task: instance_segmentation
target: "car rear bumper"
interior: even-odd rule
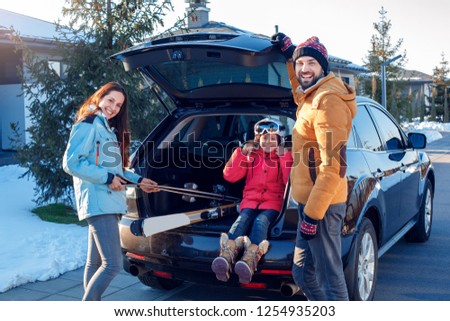
[[[220,252],[219,241],[220,233],[214,232],[205,232],[201,233],[197,230],[193,234],[188,227],[165,232],[147,237],[132,235],[129,226],[136,219],[124,216],[120,224],[121,244],[124,257],[124,269],[131,274],[136,276],[148,273],[156,277],[193,282],[202,284],[236,286],[241,286],[237,277],[233,272],[228,283],[218,281],[211,269],[211,263]],[[283,284],[293,284],[291,269],[295,239],[276,239],[270,240],[270,248],[268,253],[262,258],[252,279],[252,284],[245,287],[279,290]]]

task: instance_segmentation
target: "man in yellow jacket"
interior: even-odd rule
[[[341,228],[346,209],[347,188],[346,171],[346,147],[353,120],[356,113],[356,98],[354,90],[328,70],[328,54],[326,48],[317,37],[310,38],[296,47],[292,45],[291,39],[280,32],[272,37],[273,44],[279,47],[287,59],[287,65],[295,102],[298,106],[296,122],[292,134],[294,163],[291,173],[292,196],[298,202],[299,222],[293,262],[293,279],[309,300],[348,300],[348,296],[341,258]]]

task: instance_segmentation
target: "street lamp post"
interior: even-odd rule
[[[382,63],[381,68],[381,75],[382,89],[381,87],[382,93],[382,106],[386,109],[387,109],[386,98],[386,77],[385,72],[386,66],[398,59],[401,58],[401,55],[399,55]]]

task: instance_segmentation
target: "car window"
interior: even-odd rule
[[[358,111],[353,121],[353,127],[357,137],[363,149],[366,149],[372,151],[380,151],[384,150],[384,149],[372,119],[364,105],[360,105],[358,108]]]
[[[286,88],[290,88],[289,79],[285,63],[280,62],[276,62],[265,65],[249,67],[218,62],[192,61],[171,61],[158,64],[154,64],[153,66],[163,78],[179,91],[184,92],[207,86],[225,84],[231,84],[250,83],[277,86]]]
[[[357,146],[355,141],[354,132],[353,128],[352,127],[347,143],[347,149],[354,148],[358,147]]]
[[[370,109],[375,121],[378,125],[379,130],[382,137],[386,145],[386,149],[390,151],[404,149],[405,147],[405,142],[402,134],[400,129],[385,112],[376,107],[371,107]]]

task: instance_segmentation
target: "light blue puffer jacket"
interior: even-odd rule
[[[114,175],[119,174],[134,182],[138,182],[142,177],[129,170],[122,171],[122,160],[116,136],[110,127],[107,120],[103,114],[100,113],[96,115],[89,116],[84,120],[74,125],[71,132],[66,150],[63,157],[63,167],[64,171],[73,176],[74,189],[79,220],[97,215],[106,214],[125,214],[127,210],[126,203],[125,191],[112,191],[108,186],[112,181]]]

